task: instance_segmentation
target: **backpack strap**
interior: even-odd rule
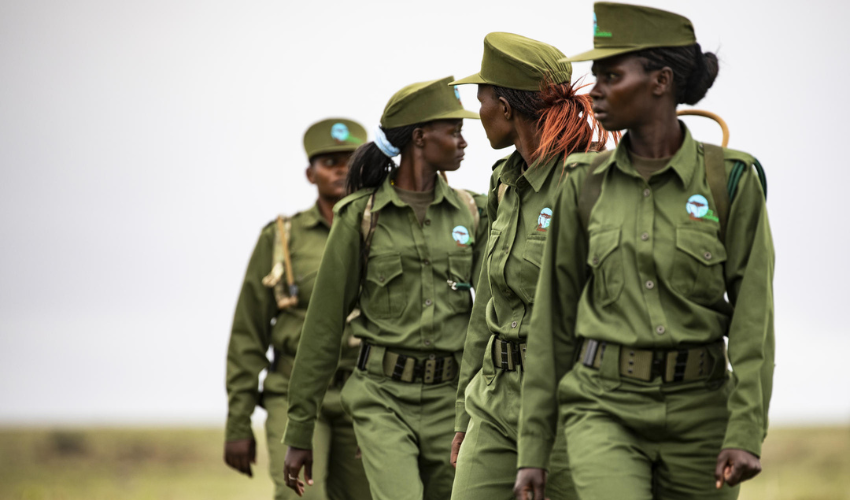
[[[453,188],[454,190],[468,208],[473,219],[473,234],[477,235],[480,219],[480,213],[477,205],[472,195],[466,190],[457,188]]]
[[[372,239],[376,229],[378,220],[379,212],[373,210],[376,193],[374,192],[370,195],[365,207],[361,221],[361,269],[359,297],[362,293],[365,283],[365,279]]]
[[[298,305],[298,287],[294,282],[294,274],[289,247],[291,236],[291,218],[278,215],[276,222],[276,227],[272,259],[272,271],[262,279],[263,285],[269,288],[273,288],[276,302],[279,309],[285,309]],[[286,280],[286,288],[284,284],[284,276]]]
[[[730,203],[734,200],[740,179],[747,167],[745,163],[741,161],[737,161],[728,179],[728,195]],[[760,163],[757,159],[754,159],[753,166],[755,167],[760,183],[761,183],[765,200],[767,199],[767,184],[765,171]]]
[[[720,225],[720,240],[725,246],[725,237],[730,205],[730,198],[727,186],[727,180],[725,168],[723,148],[719,146],[704,143],[700,145],[704,151],[706,180],[711,191]]]
[[[601,188],[605,175],[594,175],[595,170],[600,166],[613,154],[614,150],[608,150],[597,154],[591,163],[584,181],[578,201],[578,210],[580,218],[586,232],[588,231],[589,221],[591,212],[594,206],[601,194]]]
[[[507,184],[500,183],[497,193],[497,206],[501,203],[508,188]]]

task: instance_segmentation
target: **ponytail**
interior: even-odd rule
[[[350,194],[364,188],[378,188],[397,166],[393,159],[382,152],[374,142],[369,142],[357,148],[349,161],[349,168],[346,180],[346,193]],[[399,150],[403,150],[412,139],[412,135],[415,128],[420,127],[420,124],[404,126],[388,129],[381,127],[389,143]]]

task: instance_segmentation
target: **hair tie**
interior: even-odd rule
[[[383,154],[389,158],[392,158],[400,154],[400,150],[397,148],[388,140],[382,127],[379,125],[376,129],[374,135],[374,143]]]

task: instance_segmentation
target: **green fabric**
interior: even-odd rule
[[[362,314],[351,322],[354,337],[398,351],[409,350],[426,353],[453,353],[462,351],[472,303],[470,290],[450,290],[447,280],[476,284],[489,227],[485,216],[481,218],[477,234],[459,236],[460,231],[469,233],[473,223],[472,215],[457,193],[438,175],[434,199],[429,208],[423,225],[419,226],[412,209],[399,198],[388,179],[376,192],[373,211],[379,213],[359,302]],[[318,405],[337,364],[338,348],[346,316],[358,303],[362,269],[360,224],[364,208],[373,190],[365,189],[342,200],[335,208],[336,214],[325,254],[317,277],[314,298],[309,309],[292,377],[289,418],[285,439],[287,445],[309,449]],[[484,206],[485,197],[475,195],[478,206]]]
[[[443,119],[479,119],[478,113],[464,109],[457,89],[447,87],[453,76],[430,81],[414,83],[403,88],[393,95],[386,106],[380,121],[382,128],[389,129]]]
[[[400,200],[412,208],[420,225],[424,222],[427,210],[434,198],[434,190],[422,192],[404,190],[396,187],[395,190]]]
[[[738,195],[731,206],[725,248],[719,241],[719,223],[711,218],[712,195],[705,179],[705,164],[696,142],[685,127],[684,142],[669,164],[646,181],[632,168],[627,151],[629,135],[593,174],[605,176],[600,197],[591,214],[588,235],[583,231],[576,208],[578,194],[587,171],[587,163],[574,169],[558,199],[536,294],[537,302],[526,358],[536,369],[527,373],[523,388],[523,417],[520,422],[520,466],[541,467],[546,463],[557,418],[556,385],[572,367],[582,337],[640,348],[665,349],[716,342],[727,334],[732,383],[728,403],[730,417],[722,447],[737,448],[759,455],[767,429],[774,363],[773,291],[774,251],[765,202],[757,176],[750,169],[742,176]],[[703,196],[710,206],[701,219],[688,214],[689,199],[696,195]],[[724,149],[727,172],[744,156],[751,165],[753,157]],[[735,314],[722,299],[726,291]]]
[[[305,133],[303,142],[307,157],[311,158],[316,155],[338,152],[354,151],[359,146],[367,141],[367,133],[362,125],[352,120],[341,118],[330,118],[318,122],[310,126]]]
[[[270,458],[269,465],[269,472],[275,484],[275,500],[293,500],[300,498],[307,500],[369,500],[371,496],[362,461],[356,458],[357,445],[351,419],[344,413],[339,401],[339,390],[331,389],[326,396],[319,418],[314,439],[315,450],[312,468],[314,485],[307,487],[303,497],[298,497],[294,491],[286,486],[283,472],[286,448],[281,442],[286,423],[287,401],[285,396],[269,396],[264,399],[264,404],[268,413],[266,423],[266,435]]]
[[[273,290],[264,286],[261,279],[271,272],[274,241],[276,234],[274,221],[263,229],[250,260],[236,307],[227,355],[226,386],[228,397],[228,414],[226,428],[226,440],[233,440],[253,437],[250,418],[258,402],[258,375],[270,366],[267,354],[270,345],[280,353],[276,369],[267,374],[263,386],[266,394],[286,394],[289,386],[289,375],[295,355],[323,249],[328,238],[329,228],[316,206],[292,217],[290,244],[293,268],[299,291],[298,306],[278,311]],[[352,370],[356,361],[358,349],[345,347],[340,366]],[[350,337],[350,329],[346,327],[342,342],[347,347]]]
[[[376,359],[368,364],[367,371],[356,370],[342,391],[342,402],[347,413],[353,416],[355,433],[361,449],[363,462],[370,484],[373,500],[444,500],[449,498],[455,471],[449,462],[454,414],[452,406],[456,385],[452,382],[434,385],[404,383],[388,379],[381,374],[381,363]]]
[[[485,36],[483,57],[480,73],[449,83],[449,85],[474,84],[488,84],[507,88],[530,91],[539,91],[541,83],[547,78],[558,84],[571,81],[571,64],[560,62],[565,56],[561,51],[551,45],[511,33],[493,32]]]
[[[490,236],[467,335],[456,403],[457,411],[456,431],[465,431],[469,420],[464,409],[465,390],[470,381],[482,369],[487,345],[493,334],[504,340],[524,341],[528,334],[535,301],[535,291],[548,229],[541,227],[542,214],[551,212],[558,193],[566,180],[562,179],[563,156],[557,156],[544,164],[532,166],[523,174],[525,163],[520,154],[516,152],[497,163],[491,177],[487,207],[487,216],[491,222]],[[500,184],[509,186],[501,202],[496,199]],[[498,412],[499,408],[494,406],[492,412]]]
[[[563,380],[559,386],[569,456],[581,458],[573,460],[572,472],[576,489],[581,499],[680,500],[702,499],[735,500],[741,488],[725,485],[719,490],[715,489],[714,472],[729,416],[725,403],[729,396],[730,382],[708,385],[704,382],[681,385],[671,390],[658,384],[633,384],[625,381],[615,390],[619,380],[603,376],[606,367],[599,371],[578,364]]]
[[[474,377],[466,392],[466,408],[471,418],[458,456],[456,476],[451,498],[458,500],[487,500],[511,498],[517,470],[517,434],[520,409],[520,398],[522,371],[504,371],[493,366],[491,354],[492,340],[488,346],[482,370]],[[546,498],[562,500],[573,500],[577,498],[572,482],[566,450],[566,441],[563,432],[559,432],[554,447],[546,485]]]
[[[697,43],[692,23],[686,18],[677,14],[644,6],[605,2],[596,2],[594,6],[594,49],[562,60],[564,62],[574,62],[601,59],[621,54],[650,48],[687,46]]]

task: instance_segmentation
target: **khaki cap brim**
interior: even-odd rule
[[[493,85],[493,83],[489,82],[482,77],[480,73],[476,73],[476,74],[451,82],[447,85],[452,86],[470,84],[484,84]]]
[[[631,52],[642,50],[642,47],[619,47],[615,48],[601,48],[593,49],[577,55],[565,58],[559,60],[559,62],[579,62],[603,59]]]
[[[346,144],[342,145],[322,148],[314,150],[309,153],[309,158],[319,155],[323,154],[327,154],[341,152],[351,152],[355,151],[360,144]]]
[[[428,120],[429,121],[448,119],[480,119],[479,114],[475,112],[463,109],[440,114]]]

